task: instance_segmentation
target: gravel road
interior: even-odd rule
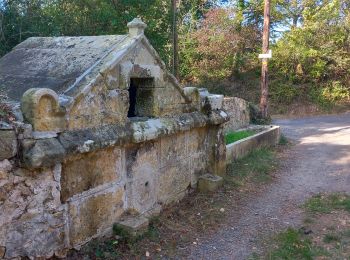
[[[283,162],[275,180],[270,184],[243,199],[235,209],[229,209],[230,217],[225,226],[212,236],[200,239],[197,245],[192,245],[186,253],[181,253],[181,258],[192,259],[246,259],[254,252],[261,250],[259,244],[262,238],[291,226],[301,225],[303,217],[300,205],[310,197],[320,192],[350,192],[350,113],[340,115],[322,116],[299,119],[285,120],[277,120],[273,123],[281,126],[283,134],[296,143],[286,152],[287,157]]]

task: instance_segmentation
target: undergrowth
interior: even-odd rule
[[[253,255],[252,259],[326,259],[348,259],[350,254],[350,201],[350,196],[343,193],[332,193],[330,194],[319,194],[314,196],[308,200],[301,206],[305,211],[306,217],[303,222],[305,226],[298,229],[294,228],[289,228],[285,231],[279,233],[268,239],[268,250],[263,254],[264,258],[257,255]]]
[[[228,166],[227,171],[226,181],[235,183],[237,185],[241,184],[247,181],[247,179],[256,181],[260,182],[269,180],[271,177],[271,173],[276,169],[278,165],[278,161],[276,157],[276,153],[273,149],[267,148],[264,148],[253,151],[245,157],[234,162]]]
[[[343,209],[349,212],[350,212],[350,198],[348,195],[337,193],[333,194],[329,194],[331,195],[323,194],[319,194],[311,198],[305,203],[303,207],[310,213],[331,213],[333,209],[334,210],[338,210]]]
[[[289,260],[296,259],[301,260],[303,259],[308,260],[312,260],[315,256],[319,255],[320,250],[312,245],[311,240],[303,235],[300,231],[295,229],[289,228],[284,232],[280,233],[275,239],[276,246],[277,248],[268,253],[267,258],[272,260],[276,259],[291,259]]]

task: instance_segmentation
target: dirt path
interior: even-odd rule
[[[283,133],[296,144],[287,152],[287,159],[282,163],[282,167],[273,183],[243,199],[236,208],[230,210],[230,218],[226,226],[210,237],[200,238],[197,244],[192,246],[184,252],[180,253],[182,259],[183,255],[187,259],[247,259],[254,251],[259,253],[261,238],[290,226],[297,226],[302,224],[302,211],[299,207],[305,200],[320,192],[350,192],[350,113],[336,116],[324,116],[301,119],[287,120],[278,120],[274,123],[281,125]]]

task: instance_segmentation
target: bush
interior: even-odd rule
[[[0,95],[0,121],[4,121],[8,123],[9,123],[15,119],[14,114],[13,114],[10,106],[6,103],[7,97],[2,95]]]

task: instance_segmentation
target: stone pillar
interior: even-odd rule
[[[127,24],[127,25],[129,29],[129,35],[132,37],[134,37],[145,34],[144,33],[144,30],[147,26],[142,20],[138,18],[134,18],[132,21]]]
[[[222,125],[217,125],[210,130],[211,137],[213,144],[213,174],[215,175],[224,176],[226,173],[226,147],[224,134]]]

